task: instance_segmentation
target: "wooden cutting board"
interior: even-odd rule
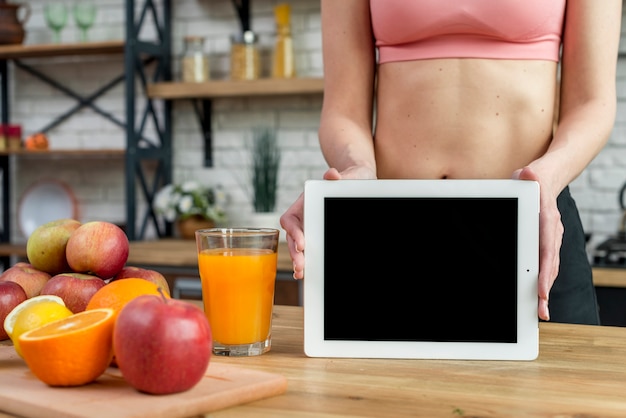
[[[0,411],[24,417],[71,418],[87,417],[94,418],[131,418],[188,417],[217,410],[284,393],[287,386],[286,378],[281,375],[254,370],[246,369],[211,361],[204,378],[194,388],[182,393],[158,396],[143,394],[132,388],[123,378],[117,368],[110,368],[94,382],[84,386],[69,388],[52,388],[38,380],[30,371],[23,360],[18,356],[12,346],[0,346]]]

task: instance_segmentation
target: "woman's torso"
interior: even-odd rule
[[[389,59],[386,50],[380,51],[383,63],[378,66],[375,139],[378,178],[509,178],[513,171],[524,166],[544,153],[552,138],[557,82],[557,61],[545,57],[555,53],[554,33],[556,27],[561,28],[563,11],[550,8],[552,19],[562,18],[546,30],[531,32],[534,39],[550,40],[539,47],[543,52],[528,51],[519,39],[532,37],[519,26],[516,33],[503,34],[501,22],[492,22],[499,27],[491,42],[506,44],[495,48],[510,49],[523,59],[481,57],[484,44],[477,45],[477,51],[460,44],[460,52],[470,55],[462,58],[436,57],[416,58],[401,56],[407,53],[397,48]],[[398,42],[419,41],[415,50],[419,56],[419,42],[422,36],[429,44],[434,41],[445,44],[449,35],[462,37],[457,31],[465,26],[457,21],[450,23],[448,32],[440,30],[429,38],[432,28],[417,28],[415,33],[407,34],[398,18],[403,12],[405,0],[370,0],[374,29],[379,46],[394,46],[394,33],[400,32]],[[377,9],[384,8],[388,19],[396,21],[399,29],[395,32],[381,30],[376,15]],[[426,22],[438,28],[446,25],[446,20],[459,17],[439,16],[439,20]],[[475,35],[483,41],[487,33],[485,17]],[[455,0],[465,4],[487,3],[483,0]],[[547,16],[535,17],[545,28]],[[442,0],[419,0],[429,6]],[[386,7],[397,7],[396,18]],[[519,6],[519,0],[506,0],[505,2]],[[451,50],[457,47],[454,40],[450,39]],[[545,53],[547,45],[553,51]],[[478,16],[480,10],[470,12]],[[491,13],[490,19],[498,18]],[[540,58],[532,59],[535,53]]]

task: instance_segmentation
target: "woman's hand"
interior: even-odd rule
[[[297,199],[280,218],[280,223],[282,227],[286,232],[288,246],[291,258],[293,262],[293,275],[294,279],[300,279],[304,278],[304,253],[305,247],[304,230],[304,194],[301,194]],[[365,167],[355,166],[347,169],[340,173],[337,169],[331,168],[326,171],[323,177],[324,180],[357,179],[376,179],[375,172]]]
[[[548,189],[547,186],[541,183],[537,175],[528,167],[518,170],[513,175],[513,179],[528,180],[533,180],[540,183],[540,196],[539,267],[538,290],[538,317],[546,321],[550,319],[549,310],[549,294],[558,274],[560,261],[560,251],[564,230],[556,201],[558,193]]]

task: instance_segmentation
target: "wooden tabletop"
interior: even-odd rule
[[[277,306],[274,314],[272,350],[260,357],[242,358],[213,357],[211,361],[280,373],[288,378],[287,394],[212,413],[211,418],[268,416],[277,417],[307,416],[315,417],[529,417],[626,417],[626,328],[540,323],[540,354],[536,361],[468,361],[345,359],[307,358],[303,353],[303,308]]]

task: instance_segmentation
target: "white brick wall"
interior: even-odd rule
[[[223,185],[230,194],[233,212],[249,209],[249,196],[242,184],[246,181],[247,148],[253,127],[267,124],[277,129],[283,156],[278,210],[283,212],[298,195],[306,178],[319,178],[326,168],[317,141],[317,132],[321,95],[269,98],[215,99],[213,118],[215,167],[202,167],[203,141],[190,102],[183,100],[174,102],[174,179],[179,180],[196,178],[208,183]],[[621,59],[618,69],[618,116],[609,144],[571,186],[587,232],[593,233],[590,248],[615,233],[621,220],[618,191],[626,180],[626,60]],[[125,217],[123,159],[49,159],[20,159],[14,190],[14,203],[29,185],[38,178],[57,177],[69,183],[79,199],[81,220],[104,219],[122,223]],[[173,0],[173,70],[176,78],[179,74],[184,35],[192,34],[206,36],[205,50],[211,57],[211,78],[226,78],[228,70],[229,36],[238,30],[236,15],[230,0]],[[12,120],[24,126],[25,134],[33,133],[61,111],[75,104],[71,100],[17,69],[12,78]],[[41,71],[68,84],[78,91],[91,91],[123,71],[123,59],[120,55],[103,58],[60,59],[28,61]],[[50,133],[53,148],[123,147],[125,139],[123,129],[85,109],[78,116],[68,120]],[[297,54],[297,72],[303,76],[322,76],[319,0],[291,0],[294,38]],[[90,33],[93,40],[121,39],[124,31],[124,3],[116,0],[97,0],[100,6],[97,23]],[[254,0],[251,12],[251,26],[259,35],[265,61],[264,74],[269,74],[269,52],[273,45],[274,22],[273,8],[280,0]],[[45,0],[29,1],[33,12],[26,26],[28,32],[26,43],[48,42],[50,34],[44,23],[41,11]],[[122,84],[98,101],[98,105],[124,120],[124,89]],[[61,38],[68,42],[77,39],[75,27],[71,19]],[[14,226],[15,240],[24,239]],[[626,54],[626,35],[620,49]],[[141,37],[150,38],[153,34],[145,30]]]

